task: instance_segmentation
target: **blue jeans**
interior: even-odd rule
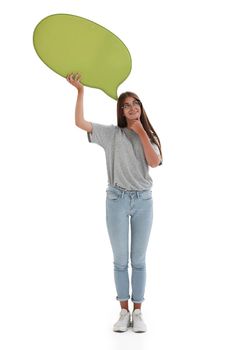
[[[122,301],[130,299],[129,290],[129,276],[128,272],[129,254],[129,222],[131,229],[131,245],[130,254],[132,270],[131,284],[132,290],[131,300],[135,303],[139,303],[143,302],[145,289],[146,277],[146,265],[145,260],[147,247],[151,230],[153,217],[153,203],[151,190],[137,191],[131,191],[123,189],[117,186],[108,185],[106,200],[106,217],[107,227],[113,252],[114,260],[114,276],[117,294],[117,300]]]

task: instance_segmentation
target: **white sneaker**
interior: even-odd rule
[[[147,331],[147,329],[146,325],[143,320],[141,310],[139,309],[135,309],[132,314],[132,319],[133,331],[137,333],[142,333]]]
[[[114,324],[113,329],[114,332],[123,332],[127,331],[130,325],[130,312],[125,309],[122,309],[120,313],[120,316],[118,321]]]

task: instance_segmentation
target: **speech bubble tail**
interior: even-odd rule
[[[118,99],[117,89],[113,91],[109,91],[104,89],[103,91],[110,97],[117,101]]]

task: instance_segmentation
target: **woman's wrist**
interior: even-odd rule
[[[78,88],[77,87],[78,93],[79,94],[83,94],[84,93],[84,89],[83,86]]]

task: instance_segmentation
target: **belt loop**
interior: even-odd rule
[[[123,189],[122,194],[122,198],[123,200],[124,196],[125,191]]]
[[[137,193],[137,197],[139,200],[140,196],[140,193],[138,191]]]

